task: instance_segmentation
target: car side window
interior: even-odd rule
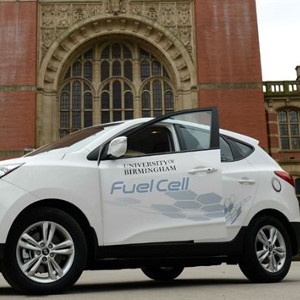
[[[223,162],[236,161],[243,159],[247,157],[253,153],[254,149],[252,146],[241,141],[232,138],[227,136],[223,137],[222,136],[223,142],[220,139],[221,145],[220,143],[221,151],[221,155],[223,159],[223,155],[226,155],[226,159],[225,156],[224,156],[224,160],[222,160]],[[231,159],[230,156],[232,157],[232,161],[227,159]],[[231,154],[231,155],[230,155],[229,151],[230,149]],[[227,146],[224,146],[226,142]]]
[[[233,162],[234,160],[233,154],[229,145],[222,136],[221,138],[220,136],[220,146],[221,158],[221,162]]]
[[[205,125],[197,126],[192,126],[186,123],[187,124],[174,124],[181,152],[182,151],[205,150],[210,149],[210,130],[209,126]],[[220,136],[219,142],[221,157],[221,162],[232,162],[243,159],[248,156],[254,151],[253,147],[235,139],[230,138],[226,136]]]
[[[146,155],[151,154],[162,153],[166,153],[174,151],[173,142],[172,143],[171,132],[167,128],[160,126],[152,126],[136,133],[128,137],[127,144],[127,151],[124,157],[134,157]]]
[[[246,158],[248,156],[254,151],[253,147],[251,147],[251,146],[241,142],[232,140],[231,142],[234,144],[242,158]]]
[[[180,146],[181,150],[206,150],[210,148],[210,132],[211,131],[200,128],[183,125],[175,125],[176,133],[177,133]]]
[[[180,125],[176,125],[176,131],[178,135],[181,150],[204,150],[209,149],[210,145],[210,134],[208,130],[193,127],[189,127]],[[233,154],[229,145],[224,138],[220,136],[220,142],[221,162],[230,162],[234,161]]]

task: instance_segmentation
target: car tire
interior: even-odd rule
[[[59,293],[74,284],[80,276],[85,266],[87,258],[87,248],[84,234],[78,223],[68,214],[58,209],[54,208],[43,207],[34,209],[22,215],[16,221],[11,229],[5,246],[4,257],[1,268],[4,277],[11,286],[25,294],[48,294]]]
[[[251,224],[246,235],[243,254],[239,261],[239,265],[241,270],[247,278],[253,282],[262,283],[272,283],[281,281],[287,274],[291,265],[292,253],[290,238],[285,228],[279,220],[270,216],[265,216],[258,219]]]
[[[159,281],[169,281],[174,279],[178,277],[182,272],[184,268],[180,266],[169,267],[151,266],[147,266],[142,268],[143,273],[148,277],[154,280]]]

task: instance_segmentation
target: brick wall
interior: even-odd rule
[[[36,38],[37,6],[36,2],[1,2],[0,5],[0,142],[0,159],[18,156],[23,153],[25,147],[34,147],[35,143],[35,100],[36,78],[36,59],[37,55],[36,50]]]
[[[196,21],[197,67],[199,98],[199,103],[201,107],[214,105],[219,107],[222,127],[258,138],[262,147],[267,147],[267,130],[265,114],[263,93],[261,87],[261,71],[257,24],[255,0],[197,0],[195,3]]]
[[[221,127],[250,135],[260,140],[262,146],[267,147],[267,134],[263,94],[261,88],[261,75],[255,0],[195,0],[197,57],[197,72],[199,96],[199,106],[218,106],[220,111]],[[25,147],[35,147],[35,103],[37,56],[37,1],[11,1],[9,2],[0,2],[0,139],[0,159],[21,154]]]
[[[263,108],[263,99],[261,99],[261,90],[249,89],[244,88],[244,89],[200,89],[199,96],[200,106],[216,106],[219,108],[220,128],[231,130],[239,133],[248,135],[259,140],[262,147],[267,148],[268,146],[267,140],[265,112]]]

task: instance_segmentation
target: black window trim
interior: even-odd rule
[[[220,139],[223,139],[225,143],[227,143],[228,146],[232,155],[232,159],[233,159],[232,161],[228,161],[222,160],[222,153],[221,142],[220,145],[220,149],[221,163],[231,163],[235,161],[236,161],[235,158],[232,148],[232,146],[225,137],[224,135],[220,134]]]
[[[215,106],[211,108],[191,109],[182,110],[169,113],[155,118],[130,130],[124,134],[123,135],[128,137],[129,135],[133,134],[138,131],[143,129],[154,124],[177,115],[188,113],[190,113],[210,111],[212,112],[211,125],[211,133],[210,148],[206,150],[220,149],[219,148],[219,125],[218,114],[218,110]],[[200,150],[195,150],[198,151]]]
[[[220,134],[220,137],[223,137],[224,139],[229,145],[232,152],[234,161],[233,162],[242,160],[246,158],[252,154],[255,150],[255,148],[251,145],[250,144],[235,138],[226,135]],[[241,152],[237,148],[234,142],[240,143],[252,149],[252,151],[247,155],[246,156],[241,154]],[[225,161],[223,162],[226,163]],[[228,162],[227,163],[231,163],[229,162]]]
[[[97,158],[99,165],[101,160],[105,160],[112,159],[106,155],[109,143],[115,138],[119,136],[124,136],[128,137],[134,134],[139,131],[158,123],[173,116],[175,116],[188,113],[205,112],[211,111],[212,116],[211,117],[211,126],[210,133],[211,137],[210,142],[210,149],[194,150],[175,151],[171,153],[179,153],[200,151],[204,151],[220,149],[219,138],[220,134],[219,132],[219,128],[218,107],[210,107],[208,108],[204,108],[188,109],[177,111],[171,112],[155,118],[134,128],[128,130],[118,134],[110,139],[103,145],[101,145],[92,151],[87,157],[88,160],[96,160],[96,152],[98,153]],[[156,153],[154,154],[147,154],[139,157],[149,156],[154,155],[161,155],[166,153]]]

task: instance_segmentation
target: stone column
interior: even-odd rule
[[[36,131],[36,143],[37,147],[47,144],[59,138],[59,134],[57,124],[59,124],[59,120],[57,110],[57,99],[56,92],[38,92],[37,97]]]

